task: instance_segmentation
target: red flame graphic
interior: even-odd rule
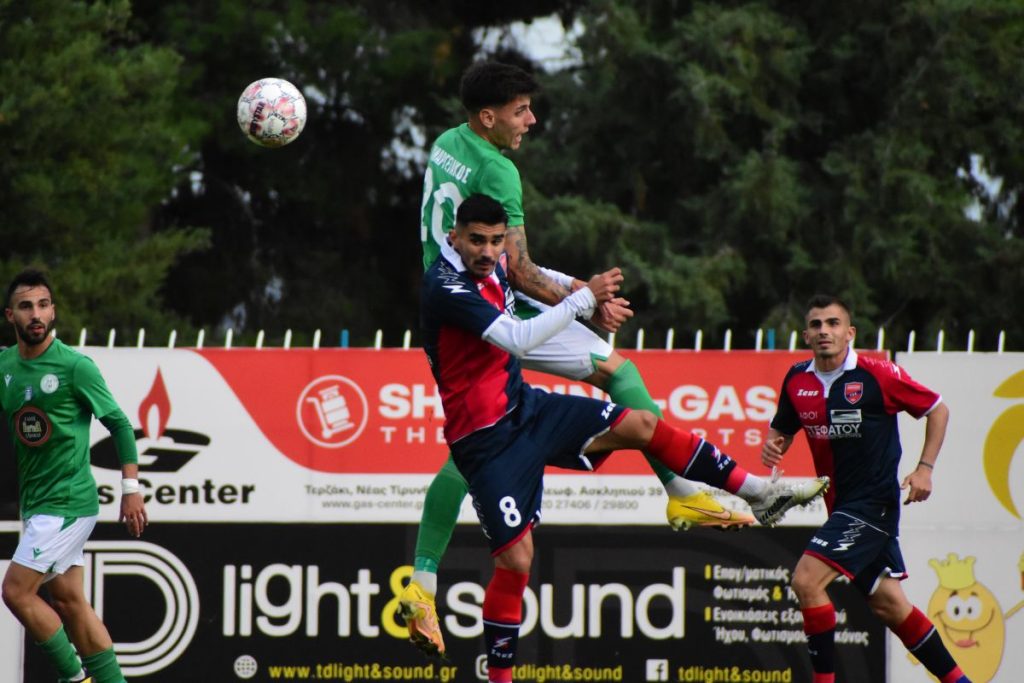
[[[163,433],[169,418],[171,410],[169,398],[159,367],[158,367],[155,379],[149,393],[140,405],[139,414],[139,419],[146,436],[152,439],[159,438]],[[156,434],[151,433],[149,417],[150,411],[155,409],[157,411],[158,427]]]

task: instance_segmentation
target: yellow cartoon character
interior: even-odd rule
[[[1023,600],[1004,615],[996,598],[986,586],[978,582],[974,575],[975,557],[969,556],[962,559],[955,553],[949,553],[946,560],[930,559],[929,564],[938,573],[939,585],[928,602],[927,611],[945,645],[968,678],[975,683],[989,683],[998,671],[1005,646],[1005,621],[1024,606]],[[1018,564],[1022,574],[1022,589],[1024,589],[1024,554]]]

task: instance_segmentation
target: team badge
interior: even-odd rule
[[[849,382],[844,385],[844,396],[848,403],[853,404],[857,403],[863,396],[863,382]]]
[[[53,374],[47,374],[40,379],[40,388],[44,394],[53,394],[59,387],[59,380],[57,376]]]

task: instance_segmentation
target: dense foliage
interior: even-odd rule
[[[352,329],[354,344],[367,343],[378,327],[392,346],[416,321],[420,267],[418,229],[421,166],[431,138],[463,118],[455,97],[460,72],[481,52],[476,31],[557,13],[565,25],[581,25],[576,60],[558,71],[537,70],[546,88],[535,104],[541,121],[515,156],[527,185],[527,229],[535,261],[582,276],[616,263],[627,269],[627,294],[638,314],[631,331],[721,334],[731,327],[737,346],[750,345],[755,328],[798,329],[804,300],[818,290],[837,292],[853,303],[864,343],[872,344],[879,325],[898,346],[911,329],[928,336],[943,328],[954,347],[976,328],[981,348],[992,348],[1000,328],[1019,349],[1024,336],[1018,296],[1024,289],[1024,250],[1018,194],[1024,182],[1024,8],[1015,0],[912,0],[833,3],[583,0],[516,4],[230,0],[202,3],[161,0],[15,3],[0,2],[0,196],[4,278],[27,262],[46,265],[57,281],[62,329],[154,330],[232,327],[248,337],[265,328],[272,342],[292,328],[301,344],[319,327],[331,345],[342,328]],[[284,149],[262,150],[244,139],[233,120],[234,102],[246,83],[268,74],[288,78],[306,90],[310,119],[300,140]],[[528,65],[530,59],[499,42],[499,57]]]

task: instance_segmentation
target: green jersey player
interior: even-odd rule
[[[504,266],[517,297],[516,316],[530,318],[546,307],[554,305],[587,283],[532,263],[527,249],[521,180],[516,166],[502,151],[518,149],[524,136],[536,122],[530,102],[539,84],[519,67],[492,62],[482,62],[472,65],[463,76],[460,95],[469,121],[440,135],[432,145],[424,178],[421,226],[424,268],[428,267],[447,245],[448,234],[454,228],[456,208],[471,194],[485,194],[501,202],[508,218]],[[400,599],[400,609],[414,643],[429,654],[443,653],[444,647],[435,612],[436,572],[455,525],[463,499],[469,490],[450,457],[428,488],[417,539],[413,577]],[[585,325],[577,322],[522,358],[522,367],[592,384],[606,391],[616,404],[662,414],[647,390],[637,368]],[[668,521],[676,529],[693,526],[738,527],[754,522],[751,515],[725,509],[706,492],[674,474],[654,460],[647,459],[669,494]],[[632,314],[625,299],[616,299],[602,306],[591,322],[604,330],[614,331]]]
[[[138,537],[148,521],[137,477],[137,453],[133,427],[112,397],[95,363],[62,343],[52,335],[56,312],[52,289],[43,273],[28,269],[16,276],[8,288],[5,315],[17,334],[17,345],[0,352],[0,373],[5,384],[0,389],[0,404],[7,418],[16,448],[23,534],[4,578],[2,590],[5,603],[56,668],[60,681],[92,681],[96,683],[120,683],[124,681],[108,631],[84,595],[83,547],[96,523],[99,509],[96,485],[91,472],[89,432],[94,415],[112,434],[122,465],[122,496],[120,516],[132,536]],[[37,594],[45,582],[52,599],[52,607]]]

